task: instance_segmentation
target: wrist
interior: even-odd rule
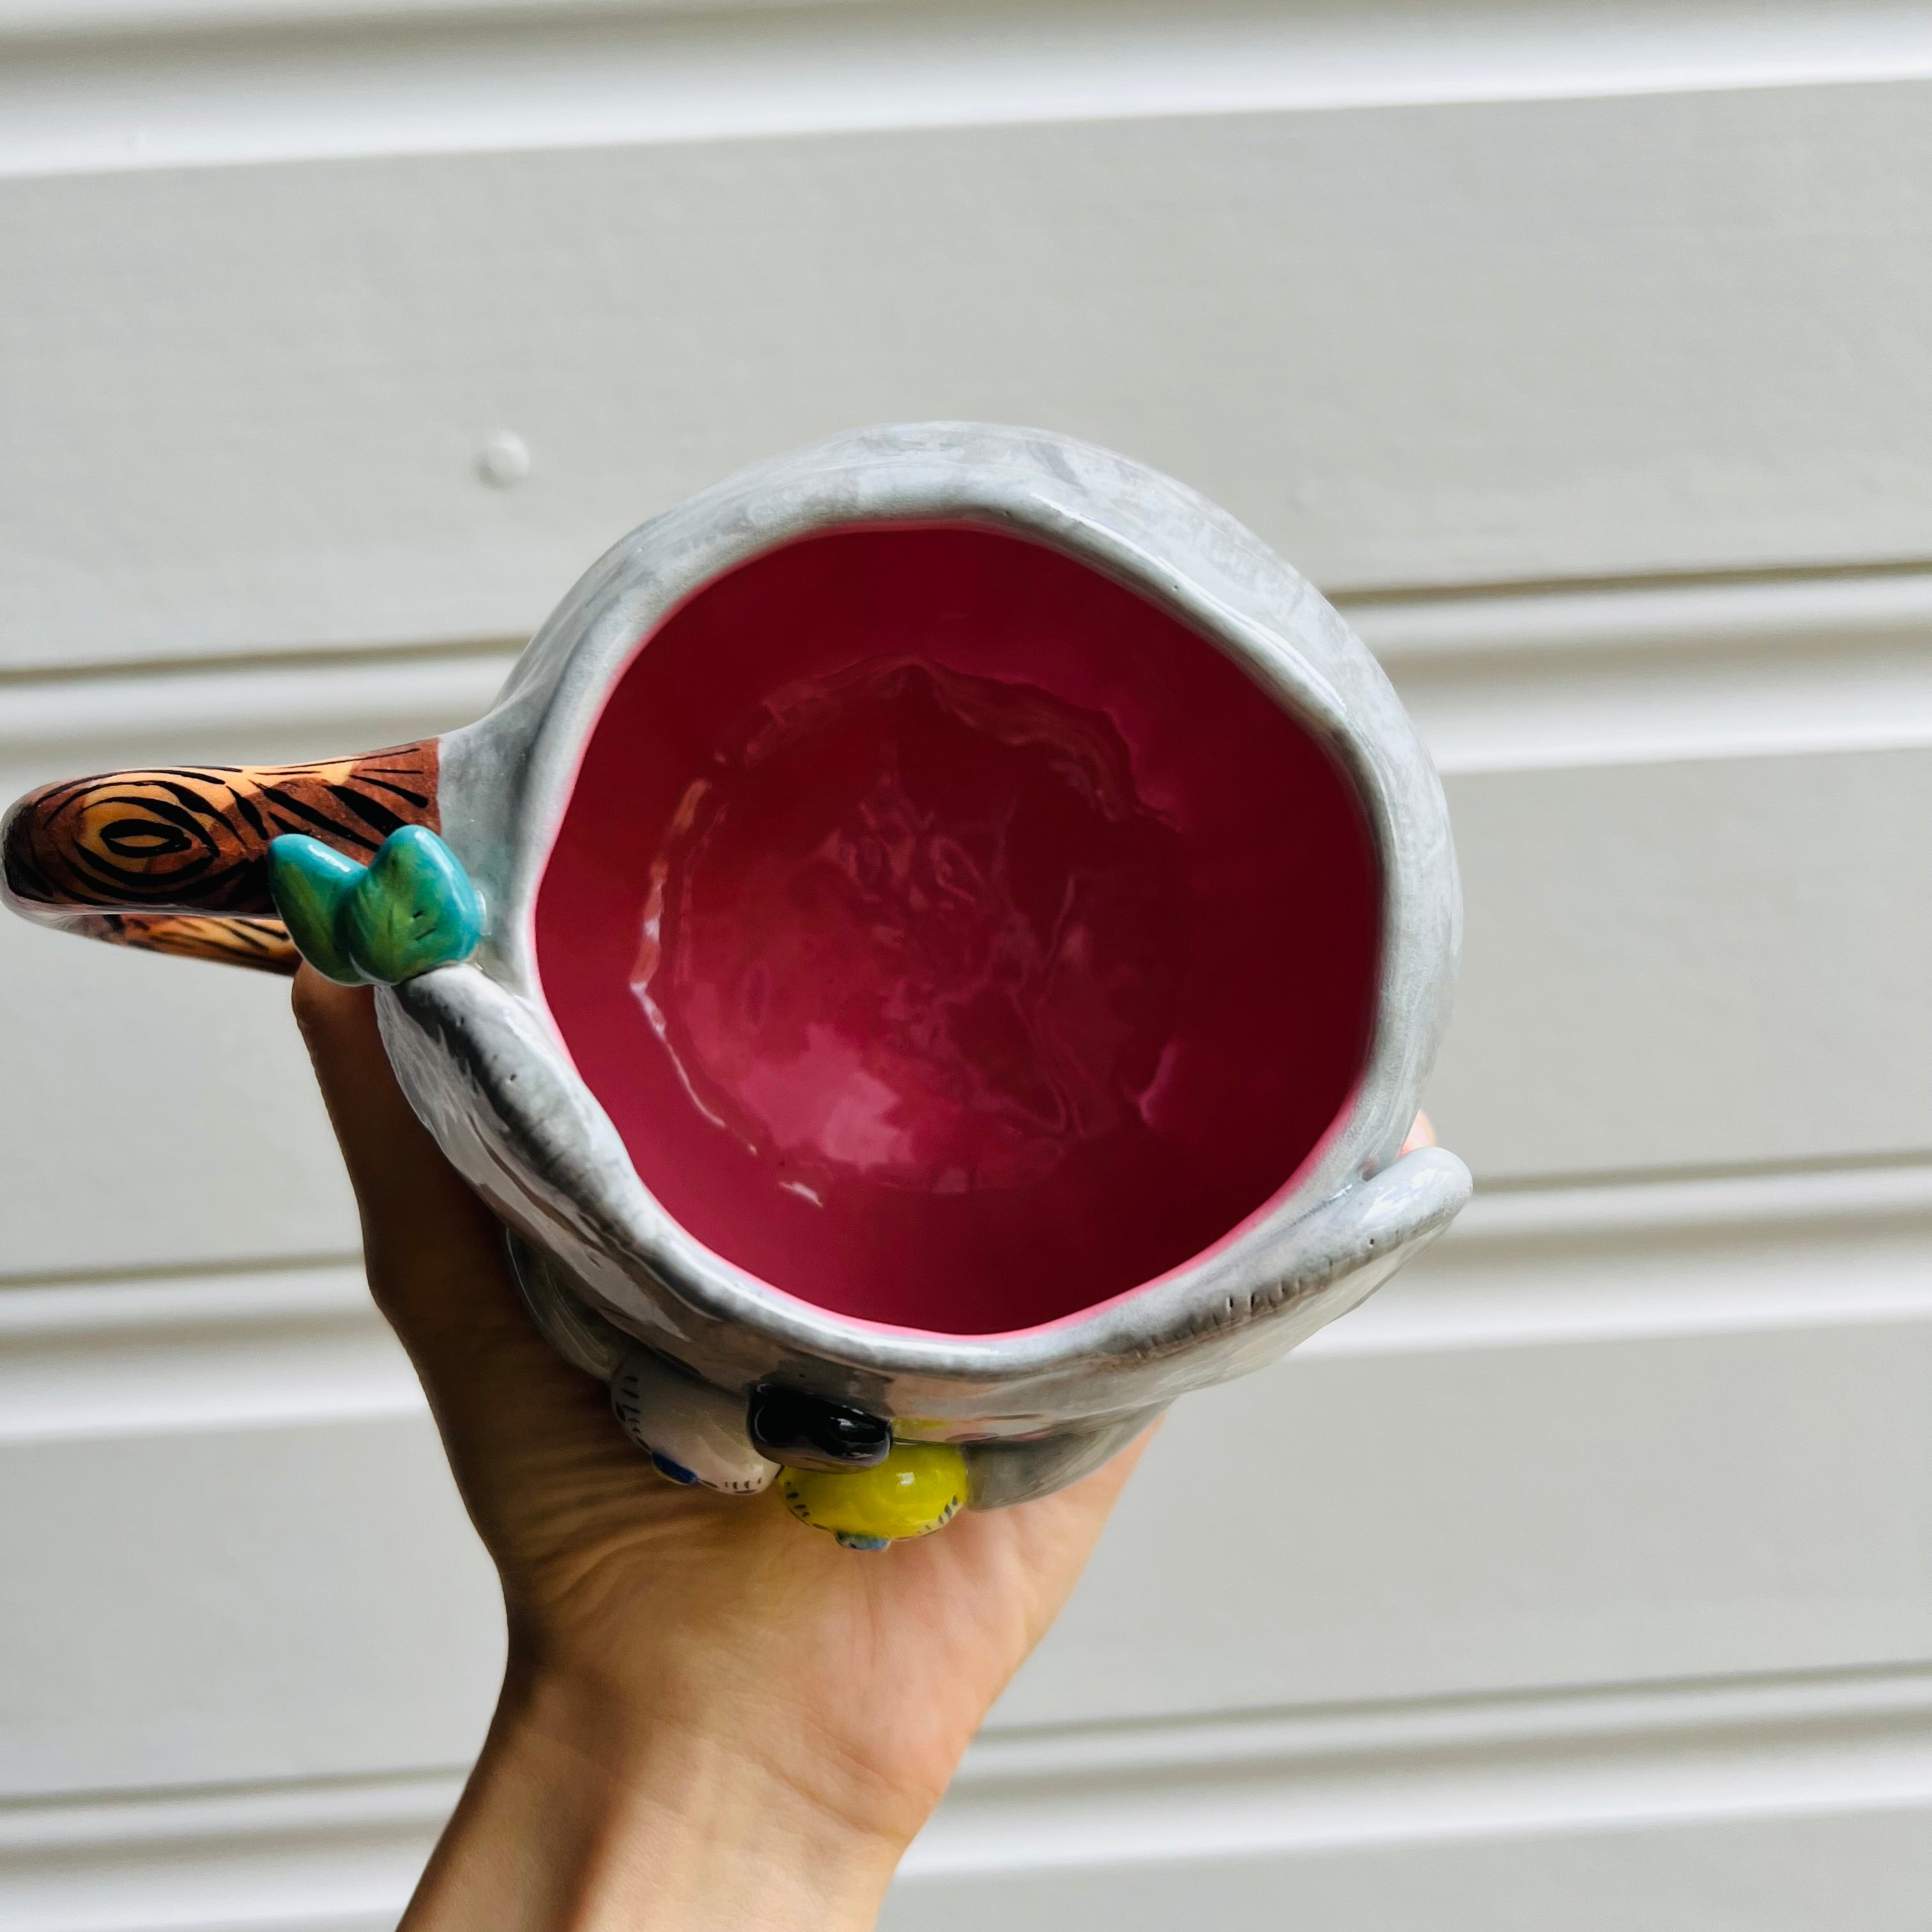
[[[607,1685],[560,1669],[512,1664],[485,1748],[404,1924],[405,1932],[468,1932],[511,1923],[561,1932],[686,1932],[741,1924],[770,1932],[860,1932],[871,1926],[910,1834],[889,1805],[875,1826],[832,1766],[823,1784],[813,1774],[808,1738],[756,1734],[759,1724],[782,1732],[783,1709],[762,1706],[752,1723],[700,1696],[667,1697],[647,1709]]]

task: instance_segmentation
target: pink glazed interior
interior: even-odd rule
[[[1210,643],[1134,592],[1037,544],[976,528],[885,526],[818,536],[771,551],[706,586],[645,640],[610,694],[590,742],[539,890],[535,931],[544,992],[580,1072],[614,1120],[646,1187],[701,1242],[784,1292],[844,1316],[918,1331],[987,1335],[1049,1323],[1126,1292],[1210,1247],[1292,1180],[1347,1105],[1366,1052],[1376,987],[1380,874],[1365,812],[1336,759]]]

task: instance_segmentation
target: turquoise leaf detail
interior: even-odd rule
[[[367,866],[360,866],[305,835],[286,835],[271,842],[271,889],[277,907],[298,949],[309,963],[338,984],[395,983],[470,957],[481,940],[484,919],[482,898],[460,862],[440,838],[423,826],[406,825],[388,836]]]
[[[470,956],[482,935],[483,910],[480,897],[459,861],[437,836],[420,826],[406,826],[392,834],[380,847],[364,874],[347,893],[339,914],[338,929],[354,963],[371,980],[394,984]]]
[[[338,920],[350,889],[363,878],[367,868],[310,836],[290,834],[274,838],[269,847],[270,888],[275,908],[303,958],[332,981],[351,986],[369,983],[338,938]]]

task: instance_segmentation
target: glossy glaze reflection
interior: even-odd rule
[[[700,1106],[769,1171],[772,1183],[818,1204],[855,1184],[946,1195],[1043,1183],[1078,1144],[1105,1142],[1138,1120],[1170,1041],[1184,961],[1186,894],[1178,833],[1134,796],[1126,748],[1106,720],[1030,686],[963,676],[927,663],[886,660],[781,691],[686,794],[652,869],[632,987]]]

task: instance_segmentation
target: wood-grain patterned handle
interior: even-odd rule
[[[437,742],[432,739],[353,758],[280,766],[169,767],[108,773],[46,785],[18,802],[0,832],[6,894],[16,910],[49,925],[123,945],[292,974],[299,959],[275,912],[268,884],[268,844],[282,833],[304,833],[355,859],[367,861],[392,831],[412,824],[437,831]]]

